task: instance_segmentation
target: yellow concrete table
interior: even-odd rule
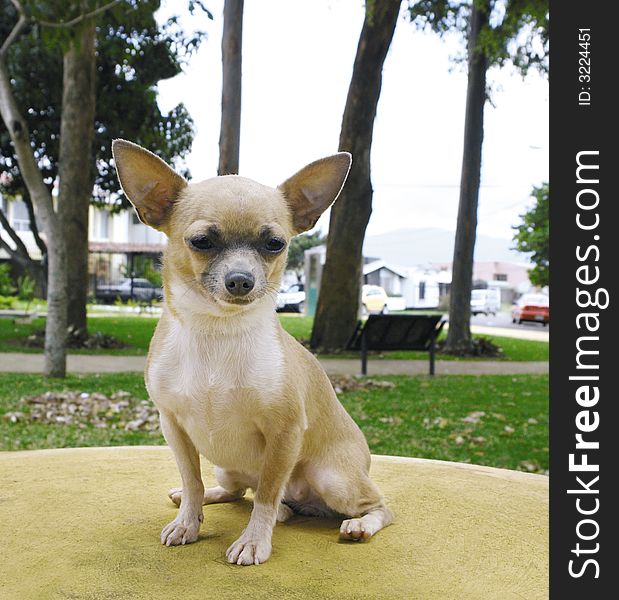
[[[0,521],[2,528],[0,571],[0,598],[20,600],[43,599],[141,600],[244,599],[366,598],[371,599],[540,599],[548,597],[548,481],[545,477],[483,467],[410,459],[374,457],[372,473],[396,513],[396,522],[366,544],[338,542],[338,521],[300,517],[275,527],[272,559],[260,566],[243,567],[227,564],[223,554],[246,524],[251,508],[250,501],[207,506],[199,542],[186,546],[169,548],[159,545],[160,528],[175,516],[176,509],[166,496],[167,489],[180,483],[173,457],[167,447],[124,447],[0,453]],[[204,465],[205,480],[213,482],[210,465]]]

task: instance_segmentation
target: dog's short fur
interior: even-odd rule
[[[262,563],[270,557],[272,533],[276,520],[284,521],[295,512],[313,515],[339,515],[347,517],[340,527],[340,538],[365,541],[393,519],[376,485],[369,479],[370,455],[364,436],[339,402],[326,375],[315,358],[281,328],[274,309],[275,297],[286,261],[290,238],[313,227],[322,212],[338,197],[351,165],[351,155],[343,152],[310,164],[275,189],[239,176],[218,177],[190,185],[156,156],[129,142],[116,139],[112,149],[121,185],[143,222],[168,234],[163,266],[165,307],[150,347],[146,371],[147,390],[160,412],[162,431],[175,456],[182,479],[182,489],[171,490],[170,497],[180,508],[178,515],[161,533],[161,542],[167,546],[196,542],[203,517],[202,504],[239,500],[250,487],[256,492],[249,525],[227,551],[228,562],[245,565]],[[204,489],[200,471],[200,453],[216,466],[217,487]]]

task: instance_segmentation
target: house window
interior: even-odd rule
[[[507,274],[501,273],[495,273],[493,279],[496,281],[502,281],[506,282],[508,279],[508,278]]]
[[[11,222],[12,226],[15,231],[30,231],[30,220],[27,205],[23,200],[15,200],[12,205],[12,215]]]
[[[426,285],[425,281],[420,281],[419,284],[419,300],[424,300],[425,298]]]
[[[98,220],[98,237],[101,239],[109,239],[109,212],[106,210],[101,210],[98,215],[99,219]]]

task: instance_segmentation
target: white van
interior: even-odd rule
[[[470,309],[473,316],[478,314],[493,315],[500,311],[500,289],[473,289],[471,295]]]

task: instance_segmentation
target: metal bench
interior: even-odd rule
[[[429,352],[429,375],[435,375],[435,343],[444,325],[443,315],[370,315],[365,322],[359,321],[356,329],[347,345],[348,350],[361,350],[361,371],[363,375],[367,375],[367,355],[369,350],[393,351],[398,350],[413,350]]]

